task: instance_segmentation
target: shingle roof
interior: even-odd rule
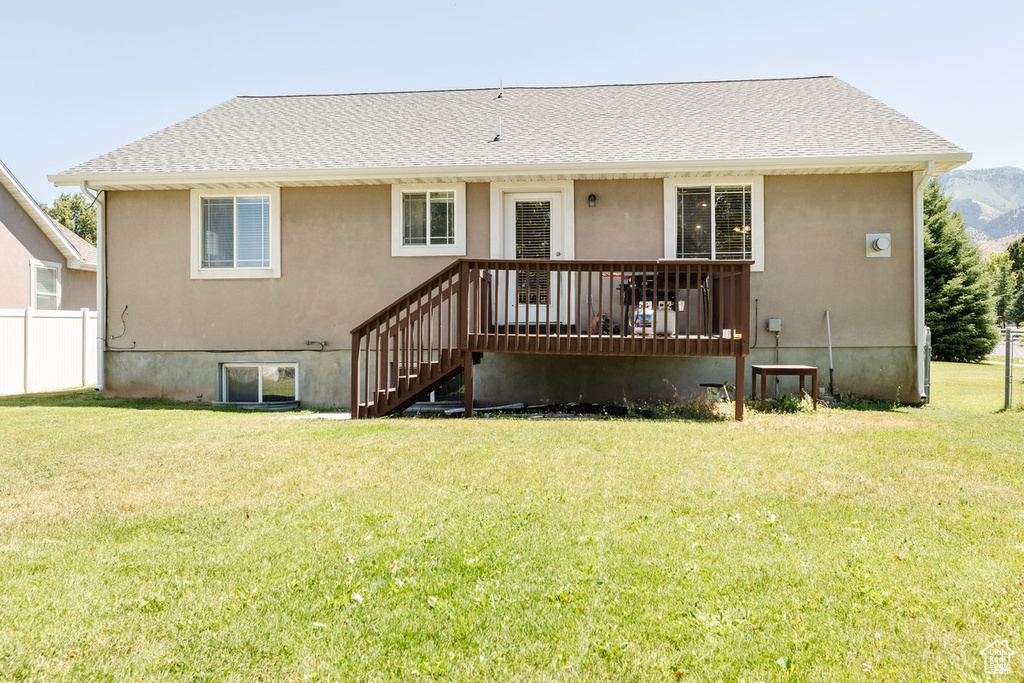
[[[569,87],[505,88],[500,99],[497,89],[268,97],[238,97],[135,142],[63,172],[60,176],[87,177],[91,175],[325,170],[424,169],[435,167],[775,159],[966,153],[962,149],[845,82],[833,77],[795,79]],[[494,142],[500,118],[501,140]]]
[[[50,219],[53,224],[75,248],[81,256],[80,260],[87,264],[95,265],[98,260],[98,252],[96,246],[91,243],[57,221]]]

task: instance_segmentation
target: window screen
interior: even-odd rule
[[[270,266],[270,196],[241,196],[229,197],[203,198],[201,204],[203,227],[203,253],[202,268],[245,268]]]
[[[751,255],[751,186],[743,186],[717,186],[715,196],[715,259],[749,259]]]
[[[237,228],[237,246],[236,267],[270,267],[270,197],[237,197],[236,202]]]
[[[58,306],[58,273],[57,269],[44,266],[38,266],[35,267],[35,284],[36,288],[34,305],[37,310],[57,310]]]

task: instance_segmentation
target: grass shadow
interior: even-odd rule
[[[219,412],[245,412],[244,409],[233,406],[219,406],[201,402],[186,402],[163,398],[129,398],[106,396],[92,388],[0,396],[0,408],[25,407],[56,408],[112,408],[142,410],[193,410]]]

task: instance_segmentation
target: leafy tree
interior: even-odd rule
[[[1016,321],[1009,315],[1017,295],[1017,287],[1021,279],[1021,274],[1014,266],[1012,257],[1006,252],[992,254],[985,263],[986,276],[989,281],[993,298],[994,310],[997,322],[1000,327],[1004,326],[1009,321]]]
[[[44,204],[40,207],[54,219],[92,244],[96,244],[96,209],[81,193],[63,193],[54,202],[52,206]]]
[[[964,362],[979,362],[990,352],[998,340],[990,291],[983,269],[979,250],[970,242],[962,216],[949,209],[951,197],[944,194],[936,180],[931,180],[924,189],[925,322],[932,330],[932,357],[937,360]]]

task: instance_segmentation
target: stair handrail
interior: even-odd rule
[[[365,341],[368,353],[372,336],[393,323],[396,339],[411,326],[411,315],[420,307],[440,309],[453,298],[459,296],[465,271],[465,259],[458,259],[393,301],[352,330],[351,393],[351,411],[354,417],[362,417],[377,413],[382,405],[387,405],[389,396],[385,386],[385,394],[382,401],[377,391],[370,392],[370,356],[362,357],[362,348]],[[455,357],[462,339],[461,328],[458,338],[452,340],[439,332],[444,318],[440,311],[435,322],[438,329],[438,361],[451,360]],[[384,368],[391,359],[377,347],[374,377],[379,378],[388,374]],[[451,319],[451,323],[464,327],[465,321],[460,301],[457,319]],[[410,389],[407,376],[404,389]],[[396,381],[396,388],[401,388],[402,381]],[[426,333],[433,335],[433,328]],[[417,347],[417,354],[423,349]],[[365,387],[360,383],[365,379]]]

